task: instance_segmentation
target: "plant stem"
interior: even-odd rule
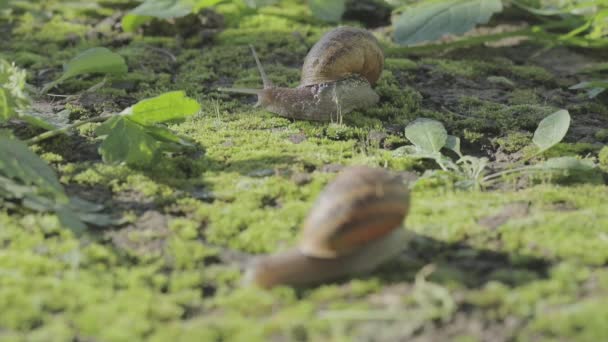
[[[32,145],[44,140],[51,138],[58,135],[67,133],[69,130],[74,129],[88,123],[104,121],[114,115],[103,115],[76,122],[67,126],[57,129],[45,132],[31,138],[25,141],[28,145]]]
[[[491,174],[483,178],[484,183],[485,182],[492,179],[500,177],[507,174],[514,173],[522,171],[531,170],[536,169],[532,166],[523,166],[521,167],[515,168],[502,171]]]

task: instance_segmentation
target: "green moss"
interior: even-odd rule
[[[509,103],[514,105],[537,104],[539,103],[539,98],[535,91],[531,89],[516,89],[510,94]]]
[[[515,83],[506,77],[502,76],[489,76],[486,78],[488,82],[505,86],[511,88],[515,87],[516,85]]]
[[[508,133],[505,137],[496,138],[495,141],[500,147],[504,152],[509,153],[517,152],[531,143],[532,139],[532,134],[528,132],[517,131]]]
[[[470,61],[447,60],[439,59],[424,59],[419,62],[422,64],[428,64],[436,66],[438,71],[451,75],[456,76],[460,76],[470,78],[477,76],[481,73],[480,72],[477,67],[479,63]]]
[[[553,77],[553,75],[545,69],[541,67],[537,66],[525,65],[516,65],[510,67],[511,72],[515,75],[523,79],[527,79],[542,82],[550,81]]]
[[[417,68],[418,64],[418,63],[409,59],[403,58],[386,58],[385,61],[385,68],[392,71],[402,71],[413,70]]]
[[[591,153],[597,153],[598,148],[592,144],[586,143],[559,143],[554,146],[542,154],[543,156],[548,158],[566,156],[575,156],[579,155],[583,156],[587,155]]]
[[[601,142],[608,142],[608,129],[599,129],[594,135],[595,139],[596,139]]]

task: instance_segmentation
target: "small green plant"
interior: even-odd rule
[[[151,165],[163,152],[176,151],[185,146],[193,146],[190,142],[177,136],[162,123],[181,120],[195,114],[201,109],[197,101],[186,96],[183,91],[175,91],[162,94],[156,97],[142,100],[118,114],[101,116],[77,122],[65,127],[45,132],[28,140],[27,144],[33,144],[52,137],[65,133],[86,123],[104,121],[95,131],[98,137],[103,141],[99,148],[99,152],[104,162],[116,164],[123,163],[133,166],[145,167]]]
[[[100,212],[104,206],[91,203],[76,197],[68,197],[53,171],[44,161],[28,148],[26,144],[15,138],[8,132],[0,132],[0,206],[10,208],[15,208],[15,203],[21,203],[24,207],[37,211],[51,211],[55,213],[63,225],[78,233],[82,232],[86,229],[85,222],[100,226],[105,226],[119,222]]]
[[[405,134],[413,145],[404,146],[392,152],[397,156],[407,156],[417,158],[434,160],[443,171],[453,172],[461,179],[456,185],[461,188],[484,188],[496,182],[503,176],[516,173],[553,172],[586,172],[594,169],[595,165],[587,161],[583,161],[572,157],[564,157],[552,158],[535,165],[522,165],[528,160],[546,151],[561,141],[567,132],[570,124],[570,116],[567,110],[560,110],[543,119],[534,133],[533,142],[537,148],[536,152],[520,162],[519,165],[513,165],[509,168],[489,174],[487,168],[489,164],[488,158],[463,155],[460,150],[460,141],[457,137],[448,135],[443,125],[439,121],[423,118],[416,120],[406,127]],[[455,161],[440,152],[443,149],[451,150],[458,155],[459,159]]]
[[[124,162],[131,165],[144,166],[149,166],[162,152],[179,150],[183,146],[192,146],[189,142],[177,136],[167,128],[159,124],[171,121],[180,120],[197,113],[200,109],[200,105],[194,100],[187,97],[183,91],[176,91],[166,93],[150,99],[143,100],[123,111],[120,115],[112,117],[97,128],[96,134],[104,139],[98,150],[105,163],[120,163]]]

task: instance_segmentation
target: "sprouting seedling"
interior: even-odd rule
[[[490,174],[486,174],[489,159],[463,155],[460,151],[460,138],[448,135],[442,123],[435,120],[422,118],[416,120],[406,127],[405,132],[406,137],[412,142],[414,146],[405,146],[395,151],[395,155],[407,155],[414,158],[427,159],[432,159],[439,165],[442,170],[454,172],[466,180],[460,184],[468,187],[483,188],[499,180],[502,176],[519,173],[528,172],[554,171],[574,169],[578,170],[588,169],[589,165],[582,163],[575,158],[563,157],[568,159],[552,158],[538,165],[523,165],[526,161],[546,151],[561,141],[567,133],[570,123],[570,116],[567,110],[560,110],[543,119],[534,133],[533,142],[538,148],[537,152],[529,157],[510,167]],[[452,150],[460,157],[456,162],[442,154],[441,150],[446,148]]]

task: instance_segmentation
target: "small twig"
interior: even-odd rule
[[[78,121],[70,125],[57,129],[49,131],[43,133],[33,137],[25,141],[28,145],[32,145],[44,140],[51,138],[58,135],[67,133],[69,130],[74,129],[88,123],[104,121],[109,118],[113,116],[111,113],[107,115],[102,115],[97,117],[86,119],[87,120]]]

